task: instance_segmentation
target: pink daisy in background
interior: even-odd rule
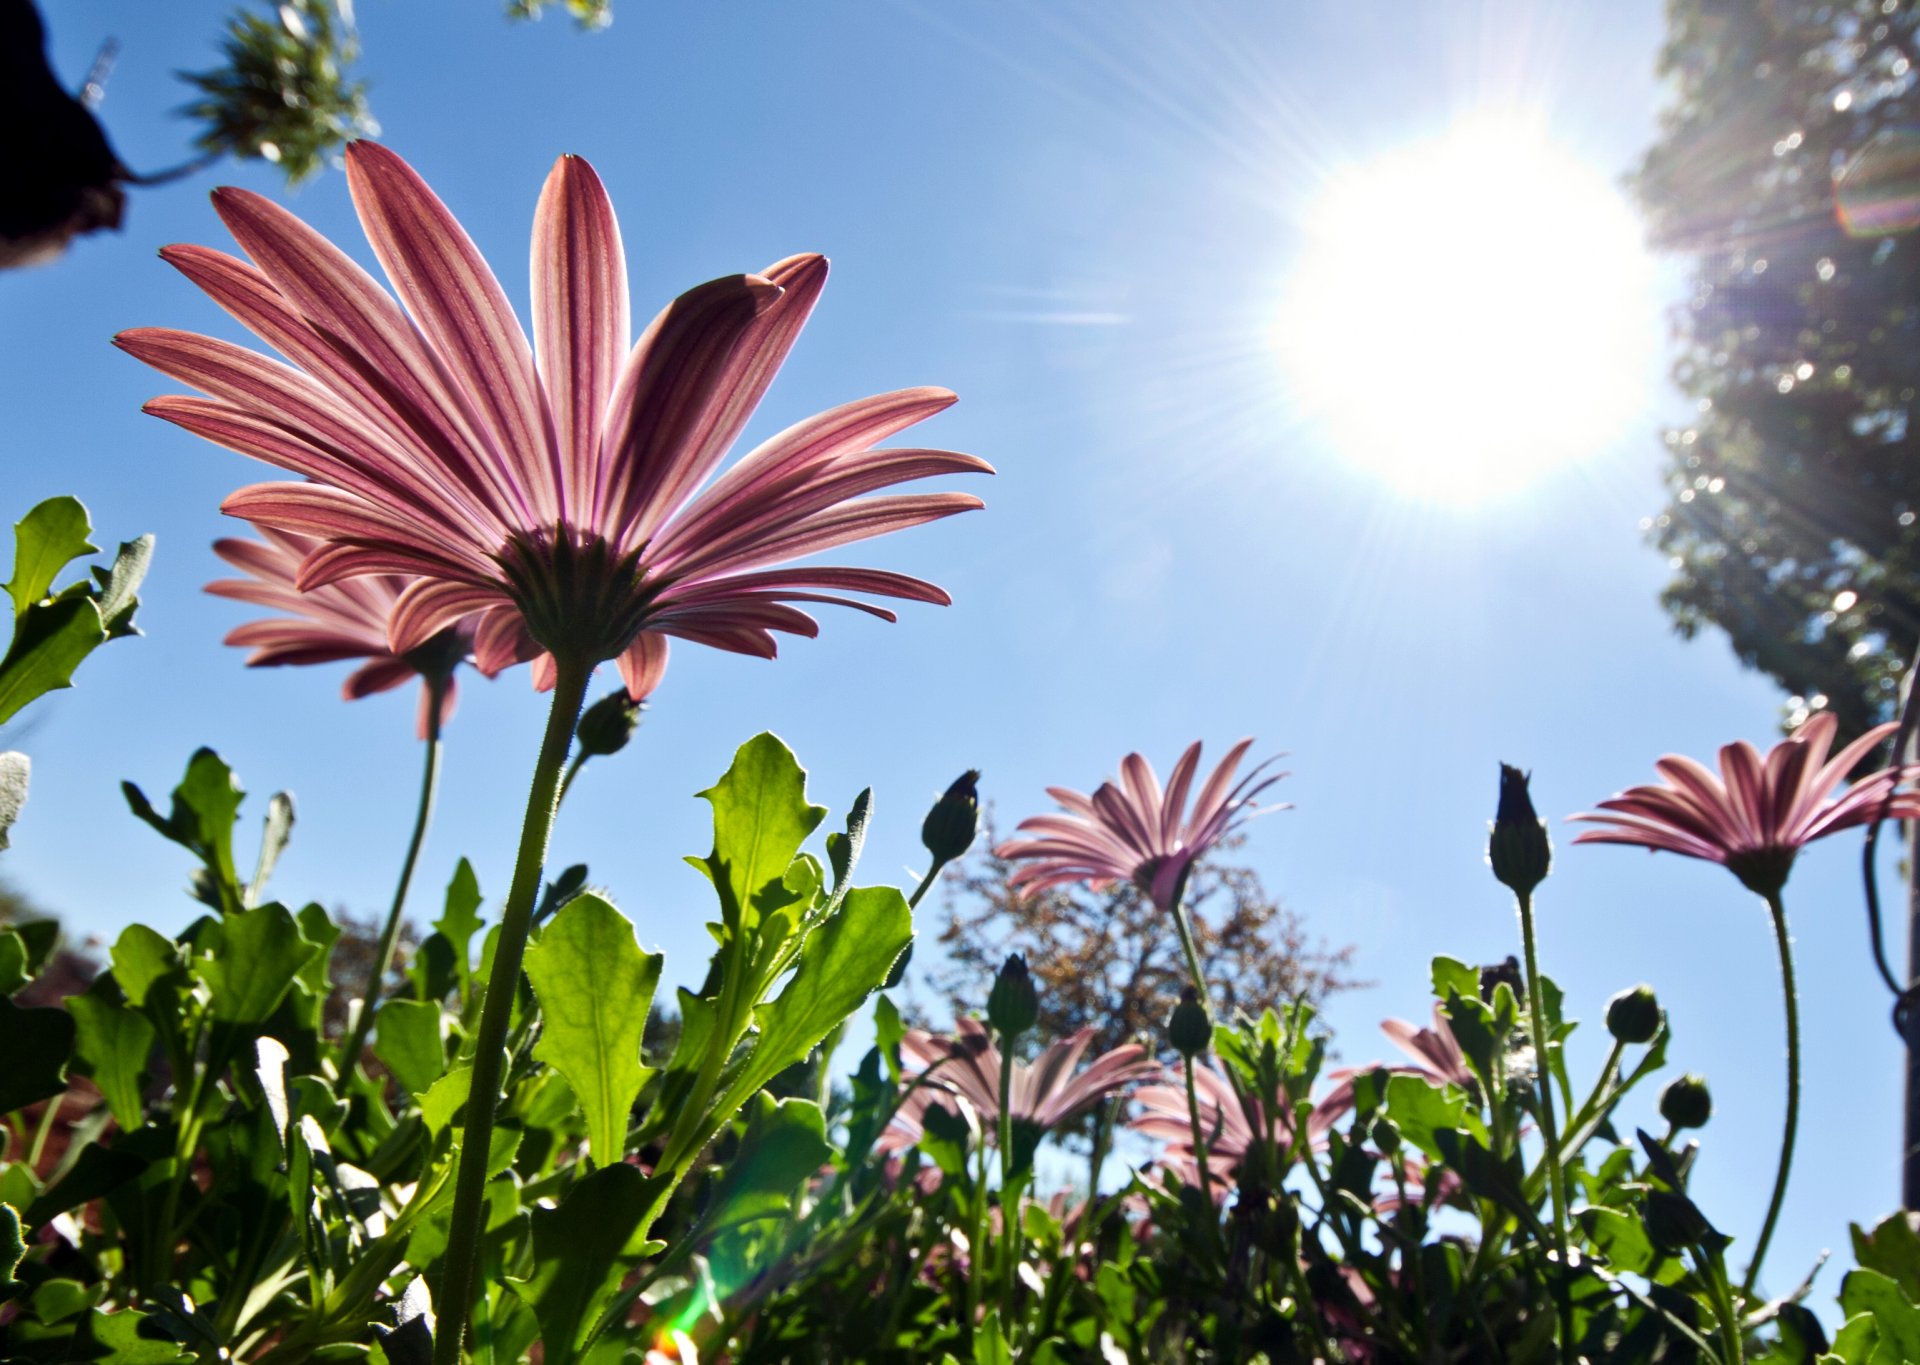
[[[1014,1061],[1007,1106],[1011,1118],[1045,1132],[1078,1116],[1100,1100],[1136,1082],[1160,1075],[1160,1068],[1139,1044],[1127,1044],[1100,1055],[1083,1070],[1075,1072],[1096,1031],[1090,1026],[1046,1047],[1032,1064]],[[988,1131],[996,1128],[1000,1113],[1001,1054],[984,1024],[965,1016],[957,1022],[957,1036],[938,1036],[919,1029],[907,1032],[901,1044],[902,1059],[916,1066],[907,1079],[919,1079],[925,1100],[914,1105],[913,1121],[922,1120],[927,1104],[941,1104],[944,1097],[958,1097]]]
[[[1722,864],[1758,895],[1773,895],[1784,885],[1800,847],[1816,839],[1884,817],[1899,820],[1920,818],[1920,793],[1899,788],[1917,772],[1911,767],[1886,768],[1868,774],[1837,796],[1830,796],[1854,769],[1898,728],[1892,723],[1873,728],[1829,759],[1838,721],[1830,712],[1811,719],[1763,758],[1744,740],[1721,748],[1718,776],[1693,759],[1669,754],[1654,765],[1666,782],[1633,787],[1599,804],[1599,810],[1570,817],[1599,827],[1578,833],[1573,842],[1626,844],[1674,852]]]
[[[807,254],[698,286],[674,301],[632,342],[621,238],[606,191],[585,161],[563,156],[548,179],[533,225],[533,344],[490,269],[450,212],[400,156],[364,140],[349,147],[346,172],[361,223],[400,301],[331,243],[287,211],[244,189],[216,190],[214,205],[253,263],[198,246],[170,246],[162,254],[292,365],[216,339],[168,329],[135,329],[116,338],[120,347],[207,396],[156,398],[147,411],[307,480],[254,485],[230,496],[224,510],[260,525],[326,542],[304,559],[296,584],[307,591],[368,574],[412,575],[388,626],[390,652],[404,657],[455,622],[478,614],[474,652],[488,673],[532,658],[538,685],[552,685],[556,658],[580,672],[613,658],[636,701],[660,682],[671,636],[765,658],[776,654],[775,632],[814,636],[818,625],[793,603],[839,603],[892,620],[892,613],[848,593],[947,603],[941,588],[892,571],[832,566],[778,567],[791,560],[981,506],[967,493],[863,497],[898,483],[991,468],[972,455],[874,446],[950,405],[949,391],[921,387],[860,400],[804,420],[765,442],[706,487],[794,342],[827,277],[825,258]]]
[[[291,533],[262,528],[263,543],[229,537],[215,542],[214,552],[248,577],[217,580],[206,585],[207,593],[257,605],[285,614],[244,623],[226,634],[225,644],[253,649],[246,662],[251,667],[315,664],[358,659],[367,661],[344,680],[341,696],[350,701],[395,688],[416,677],[422,680],[418,735],[423,738],[451,718],[457,703],[456,668],[468,661],[473,641],[470,621],[453,622],[404,656],[391,651],[387,627],[396,603],[413,580],[399,575],[364,575],[304,592],[296,584],[300,564],[321,546],[317,540]],[[438,717],[429,714],[438,694]]]
[[[1286,804],[1260,808],[1253,798],[1288,774],[1261,774],[1278,756],[1264,761],[1234,784],[1235,773],[1253,741],[1249,737],[1236,744],[1204,783],[1189,814],[1187,802],[1203,748],[1198,740],[1188,747],[1176,764],[1164,791],[1149,761],[1136,751],[1122,760],[1120,780],[1105,782],[1089,797],[1068,788],[1047,788],[1066,813],[1033,816],[1016,827],[1033,837],[1005,841],[994,850],[997,856],[1021,862],[1009,883],[1043,888],[1085,881],[1099,888],[1120,881],[1131,882],[1162,911],[1173,909],[1190,867],[1256,811],[1287,809]]]
[[[1192,1071],[1200,1129],[1206,1145],[1208,1183],[1220,1200],[1235,1183],[1240,1166],[1257,1145],[1271,1138],[1283,1150],[1293,1142],[1293,1120],[1287,1113],[1274,1114],[1271,1125],[1259,1100],[1239,1094],[1228,1079],[1211,1065],[1195,1062]],[[1132,1130],[1167,1144],[1160,1161],[1184,1183],[1199,1188],[1202,1181],[1185,1086],[1160,1084],[1144,1086],[1133,1095],[1145,1112],[1130,1121]],[[1353,1107],[1351,1087],[1335,1088],[1314,1104],[1305,1137],[1312,1147],[1323,1148],[1336,1122]]]

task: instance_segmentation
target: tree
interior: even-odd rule
[[[1143,1037],[1158,1051],[1165,1022],[1189,978],[1173,925],[1136,887],[1122,883],[1096,893],[1079,886],[1036,891],[1007,885],[1014,865],[990,852],[997,841],[989,824],[985,855],[968,858],[951,876],[946,925],[939,936],[952,965],[931,977],[957,1013],[983,1007],[988,983],[1009,953],[1023,953],[1040,997],[1040,1016],[1032,1037],[1044,1043],[1090,1025],[1098,1030],[1090,1049],[1095,1054]],[[1196,865],[1186,893],[1198,948],[1219,1011],[1260,1011],[1304,996],[1315,1003],[1358,984],[1349,973],[1354,949],[1312,942],[1298,916],[1267,893],[1253,869],[1205,862]]]
[[[1693,255],[1691,295],[1672,321],[1679,351],[1673,378],[1698,407],[1691,423],[1667,434],[1669,504],[1645,525],[1676,571],[1662,599],[1683,636],[1719,625],[1744,663],[1767,673],[1795,696],[1790,712],[1830,707],[1850,734],[1892,714],[1899,678],[1920,639],[1920,476],[1909,434],[1920,382],[1920,239],[1907,235],[1920,208],[1920,164],[1905,130],[1920,112],[1916,84],[1918,10],[1891,0],[1670,0],[1660,71],[1672,84],[1672,101],[1636,179],[1656,244]]]

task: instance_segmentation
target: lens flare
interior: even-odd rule
[[[1906,126],[1882,130],[1855,154],[1835,178],[1834,187],[1837,218],[1845,231],[1853,237],[1885,236],[1911,231],[1920,226],[1920,127]]]

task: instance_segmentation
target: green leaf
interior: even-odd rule
[[[272,1014],[302,968],[320,949],[304,937],[292,914],[277,902],[226,917],[201,934],[200,945],[210,950],[206,956],[197,956],[191,966],[209,988],[211,1017],[224,1023],[259,1024]]]
[[[1819,1358],[1820,1365],[1838,1361],[1841,1365],[1871,1365],[1880,1339],[1871,1313],[1862,1313],[1847,1320],[1834,1339],[1832,1353]]]
[[[583,893],[565,904],[526,953],[525,970],[543,1012],[543,1030],[534,1055],[558,1071],[573,1089],[586,1116],[592,1158],[603,1166],[620,1161],[632,1108],[647,1074],[641,1063],[641,1042],[663,959],[640,951],[631,923],[614,907],[593,893]]]
[[[14,1274],[27,1251],[22,1235],[22,1224],[18,1213],[10,1204],[0,1203],[0,1285],[15,1284]]]
[[[576,1355],[583,1330],[609,1299],[628,1267],[628,1258],[640,1254],[641,1221],[666,1178],[644,1176],[636,1166],[615,1162],[576,1182],[557,1209],[536,1208],[532,1214],[533,1274],[525,1280],[508,1280],[509,1287],[531,1308],[539,1321],[546,1365],[569,1365]]]
[[[175,943],[147,926],[134,924],[123,931],[110,951],[113,972],[129,1002],[137,1007],[145,1005],[148,992],[156,981],[179,970],[182,965],[178,949]]]
[[[1654,1249],[1638,1219],[1621,1211],[1595,1206],[1590,1206],[1576,1211],[1576,1217],[1590,1239],[1604,1254],[1611,1269],[1617,1272],[1642,1273],[1653,1260]]]
[[[1479,972],[1474,968],[1453,958],[1442,955],[1431,959],[1431,975],[1434,999],[1445,1002],[1451,992],[1467,998],[1479,998]]]
[[[71,1211],[112,1192],[144,1173],[151,1164],[147,1157],[117,1147],[109,1148],[93,1143],[83,1148],[71,1169],[35,1199],[25,1212],[25,1221],[32,1226],[39,1226],[60,1213]]]
[[[124,994],[113,977],[101,976],[84,995],[70,996],[65,1003],[76,1024],[76,1057],[85,1074],[91,1075],[122,1129],[137,1129],[145,1119],[140,1083],[158,1034],[149,1019],[115,998]]]
[[[885,979],[892,964],[912,939],[911,915],[904,897],[893,887],[852,889],[840,909],[815,929],[804,946],[797,971],[777,999],[755,1008],[758,1033],[748,1058],[727,1091],[716,1113],[724,1119],[780,1071],[804,1058],[829,1031],[853,1014]]]
[[[149,567],[154,547],[154,537],[149,533],[129,542],[122,542],[109,569],[94,571],[99,584],[97,607],[109,640],[139,633],[132,620],[140,601],[135,594]]]
[[[469,995],[471,976],[471,937],[481,928],[482,922],[477,912],[483,900],[475,873],[469,861],[463,857],[459,862],[446,890],[443,915],[433,925],[450,945],[463,1001]]]
[[[700,1223],[702,1236],[754,1220],[785,1217],[791,1212],[794,1190],[830,1158],[834,1149],[826,1139],[824,1114],[814,1102],[796,1099],[778,1101],[764,1092],[753,1097],[744,1135],[734,1155],[727,1162]]]
[[[443,1011],[438,1003],[396,999],[381,1005],[376,1016],[373,1052],[386,1065],[402,1088],[411,1095],[427,1092],[446,1071],[446,1046],[442,1029]]]
[[[331,989],[329,963],[333,947],[342,935],[341,927],[335,925],[322,906],[316,902],[308,902],[295,916],[302,934],[317,950],[299,972],[296,979],[318,1000],[325,1000]]]
[[[437,1134],[448,1125],[467,1102],[471,1088],[472,1072],[470,1066],[462,1066],[448,1072],[432,1084],[420,1098],[421,1116],[430,1133]]]
[[[28,951],[24,939],[10,929],[0,930],[0,996],[11,996],[32,978],[28,967]]]
[[[69,687],[74,669],[96,647],[107,638],[97,608],[91,599],[81,596],[33,606],[17,620],[9,649],[0,660],[0,722],[5,722],[30,702],[49,692]]]
[[[994,1308],[987,1311],[976,1333],[974,1356],[974,1365],[1015,1365],[1015,1356],[1001,1328],[999,1310]]]
[[[1896,1281],[1910,1299],[1920,1303],[1920,1238],[1905,1212],[1891,1215],[1878,1224],[1870,1235],[1856,1225],[1851,1230],[1855,1258],[1859,1266],[1876,1271]]]
[[[88,540],[92,528],[86,508],[75,498],[60,495],[40,503],[15,525],[16,550],[12,577],[7,586],[17,619],[48,596],[55,577],[72,560],[98,551]]]
[[[9,847],[9,831],[17,821],[27,799],[31,767],[30,759],[24,753],[0,751],[0,852]]]
[[[1849,1317],[1863,1313],[1871,1315],[1880,1343],[1871,1358],[1873,1365],[1891,1365],[1895,1362],[1920,1362],[1920,1306],[1912,1302],[1892,1278],[1870,1269],[1854,1269],[1843,1280],[1840,1301]]]
[[[295,819],[294,803],[290,793],[276,792],[269,800],[255,872],[246,887],[244,902],[249,907],[257,905],[274,869],[290,838]]]
[[[1395,1074],[1387,1081],[1386,1110],[1405,1139],[1430,1156],[1439,1158],[1441,1151],[1434,1137],[1436,1132],[1457,1130],[1461,1126],[1466,1108],[1466,1098],[1454,1090],[1434,1086],[1418,1075]]]
[[[806,802],[804,773],[791,751],[774,736],[765,732],[740,747],[727,773],[711,788],[699,794],[713,807],[715,846],[705,860],[688,860],[708,873],[721,899],[724,924],[738,935],[752,930],[763,915],[793,903],[796,897],[785,885],[786,874],[802,844],[825,816],[826,809]]]
[[[66,1087],[65,1072],[75,1039],[75,1020],[62,1008],[21,1008],[8,999],[0,999],[0,1056],[6,1059],[5,1067],[0,1067],[0,1115],[8,1114],[24,1106],[62,1093]]]

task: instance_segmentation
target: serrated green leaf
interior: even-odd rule
[[[1871,1316],[1878,1339],[1878,1345],[1871,1359],[1874,1365],[1913,1362],[1920,1363],[1920,1308],[1905,1295],[1896,1281],[1880,1272],[1868,1269],[1855,1269],[1844,1277],[1840,1298],[1843,1309],[1850,1316],[1863,1313]]]
[[[1386,1109],[1403,1137],[1429,1156],[1440,1157],[1441,1152],[1434,1136],[1437,1131],[1458,1130],[1467,1108],[1464,1095],[1431,1084],[1419,1075],[1395,1074],[1388,1079],[1386,1094]]]
[[[1611,1269],[1616,1272],[1642,1273],[1653,1260],[1654,1248],[1638,1218],[1614,1209],[1591,1206],[1576,1211],[1576,1217],[1590,1238],[1603,1252]]]
[[[729,1086],[717,1113],[724,1119],[782,1070],[803,1059],[830,1030],[850,1016],[886,978],[894,961],[912,939],[911,913],[903,896],[893,887],[852,889],[839,909],[812,932],[802,950],[798,968],[778,998],[755,1008],[756,1034],[749,1057]]]
[[[1479,974],[1477,969],[1450,957],[1442,955],[1432,959],[1430,966],[1433,994],[1435,999],[1444,1003],[1451,992],[1470,998],[1478,998]]]
[[[69,997],[65,1003],[76,1024],[76,1059],[99,1088],[116,1120],[125,1131],[138,1128],[145,1119],[140,1083],[158,1034],[148,1018],[115,998],[124,994],[114,977],[101,976],[85,994]]]
[[[0,1116],[61,1093],[66,1089],[65,1069],[72,1053],[75,1034],[75,1020],[62,1008],[21,1008],[8,999],[0,998],[0,1057],[6,1058],[6,1065],[0,1068]]]
[[[83,1148],[71,1169],[38,1196],[25,1211],[25,1221],[32,1226],[39,1226],[60,1213],[68,1212],[109,1194],[144,1173],[152,1163],[148,1158],[123,1148],[126,1144],[124,1134],[120,1146],[110,1148],[94,1143]]]
[[[777,1101],[763,1091],[751,1100],[746,1127],[739,1146],[727,1163],[699,1224],[702,1237],[758,1219],[786,1217],[791,1211],[794,1191],[832,1156],[833,1148],[826,1138],[824,1114],[814,1102],[796,1099]]]
[[[319,949],[303,935],[295,919],[285,906],[275,902],[224,918],[204,932],[199,941],[207,955],[194,958],[192,969],[209,988],[211,1016],[219,1022],[238,1024],[260,1024],[271,1015],[293,983],[299,971]]]
[[[641,1042],[663,959],[640,951],[630,921],[598,895],[583,893],[565,904],[527,951],[524,968],[542,1008],[543,1028],[534,1055],[558,1071],[573,1089],[586,1116],[592,1158],[603,1166],[620,1161],[633,1104],[647,1075],[641,1061]]]
[[[425,1094],[446,1071],[446,1049],[443,1031],[443,1011],[438,1003],[397,999],[382,1004],[376,1016],[373,1053],[383,1062],[406,1093]]]
[[[9,1204],[0,1203],[0,1286],[14,1283],[14,1274],[25,1255],[27,1249],[22,1236],[22,1226],[18,1211]]]
[[[57,574],[72,560],[98,551],[88,540],[92,528],[86,508],[75,498],[60,495],[40,503],[15,524],[15,555],[12,576],[7,585],[16,619],[47,597]]]
[[[180,969],[182,964],[176,944],[147,926],[134,924],[123,931],[110,951],[113,972],[129,1002],[136,1006],[143,1006],[152,983]]]
[[[481,928],[482,922],[477,912],[483,900],[475,872],[464,856],[458,863],[446,890],[443,914],[432,926],[450,945],[462,998],[468,997],[471,981],[471,937]]]
[[[641,1221],[666,1178],[644,1176],[637,1167],[615,1162],[578,1181],[557,1208],[532,1211],[533,1274],[525,1280],[508,1280],[509,1287],[531,1308],[539,1322],[547,1365],[569,1365],[579,1350],[579,1338],[616,1289],[628,1265],[627,1258],[636,1254]]]
[[[303,936],[317,949],[296,977],[318,1000],[324,1000],[331,990],[330,959],[333,948],[343,933],[318,902],[309,902],[297,912],[296,920]]]
[[[28,951],[24,939],[10,929],[0,929],[0,997],[11,996],[32,978],[28,968]]]
[[[149,568],[154,546],[154,537],[149,534],[119,545],[113,564],[105,571],[95,570],[99,582],[98,609],[109,640],[140,633],[132,622],[139,603],[136,593]]]
[[[9,831],[17,821],[27,799],[31,772],[31,762],[27,755],[16,752],[0,752],[0,852],[9,848]]]
[[[1874,1270],[1895,1280],[1911,1300],[1920,1302],[1920,1240],[1907,1213],[1900,1211],[1881,1221],[1869,1235],[1856,1225],[1851,1230],[1855,1259],[1861,1267]]]
[[[446,1127],[466,1103],[470,1095],[472,1075],[471,1066],[461,1066],[447,1073],[432,1084],[420,1098],[421,1116],[430,1133],[437,1134]]]
[[[1840,1365],[1871,1365],[1879,1342],[1879,1337],[1872,1314],[1862,1313],[1847,1320],[1835,1337],[1832,1352],[1819,1358],[1820,1365],[1836,1362]]]
[[[11,645],[0,661],[0,724],[7,720],[32,701],[49,692],[70,687],[74,668],[107,637],[93,600],[82,596],[33,605],[16,621]]]
[[[784,881],[801,845],[826,815],[825,808],[807,803],[804,772],[789,749],[777,737],[765,732],[741,746],[726,774],[711,788],[699,794],[713,806],[715,847],[705,860],[691,860],[711,877],[722,904],[724,924],[737,935],[751,931],[763,915],[792,903],[796,898]]]

